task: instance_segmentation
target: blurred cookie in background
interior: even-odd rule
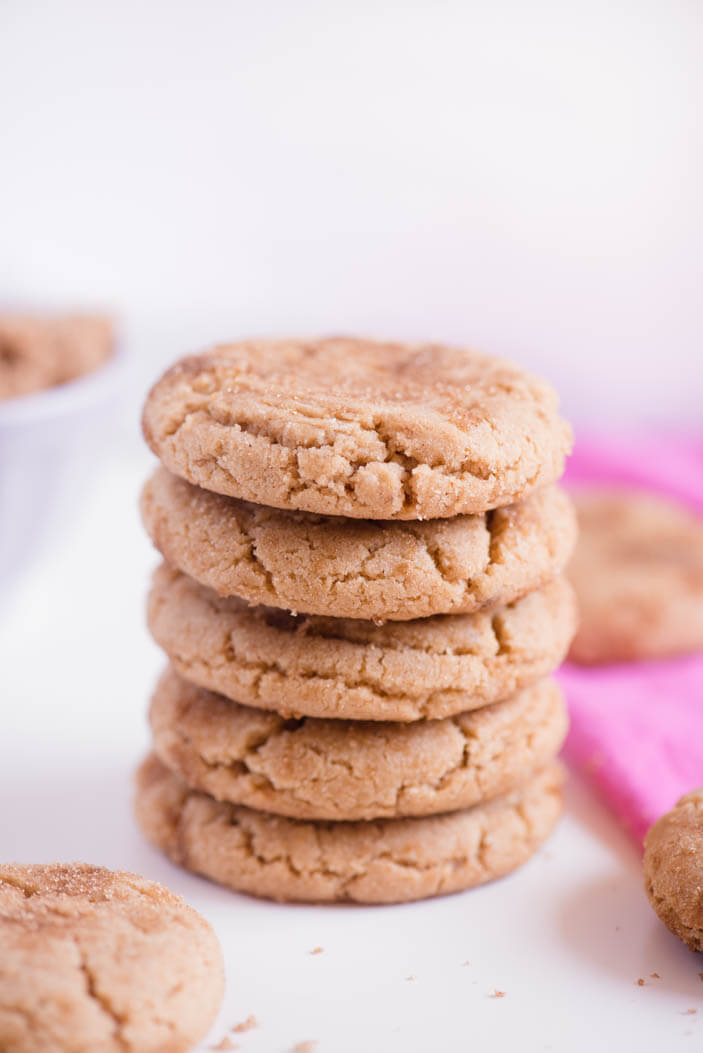
[[[75,315],[47,316],[8,313],[0,315],[0,400],[13,398],[60,385],[92,371],[100,366],[114,353],[114,333],[112,323],[107,317],[98,315]]]
[[[574,494],[580,529],[576,551],[567,572],[576,591],[580,613],[580,625],[568,658],[582,665],[672,656],[703,650],[703,521],[686,507],[666,498],[632,490],[580,490]]]
[[[114,323],[107,315],[58,313],[54,315],[0,311],[0,607],[9,602],[9,589],[45,545],[57,546],[63,531],[75,529],[84,499],[91,493],[96,477],[106,474],[106,460],[114,444],[130,371],[131,351],[123,346]]]

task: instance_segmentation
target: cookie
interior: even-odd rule
[[[276,710],[286,715],[368,720],[410,721],[455,715],[507,697],[552,671],[562,660],[573,634],[576,619],[572,588],[561,578],[510,604],[465,615],[451,615],[377,625],[372,622],[288,614],[268,607],[250,607],[237,598],[221,598],[165,563],[155,571],[148,603],[148,622],[151,633],[182,677],[246,705]]]
[[[223,964],[218,941],[207,922],[179,897],[163,887],[139,876],[82,863],[39,865],[0,864],[0,1048],[7,1053],[137,1053],[185,1051],[206,1034],[217,1012],[224,992]]]
[[[646,891],[653,910],[669,929],[693,950],[703,951],[703,788],[699,788],[682,797],[673,809],[660,818],[650,829],[645,837],[643,865]]]
[[[299,819],[348,820],[435,814],[465,808],[516,788],[553,759],[563,743],[568,723],[562,694],[555,681],[544,680],[504,702],[451,718],[407,724],[314,719],[287,720],[278,714],[246,707],[193,685],[168,669],[159,680],[151,702],[150,717],[155,751],[163,763],[191,787],[228,802]]]
[[[418,523],[382,523],[278,511],[210,493],[159,469],[144,487],[141,503],[143,523],[157,548],[170,563],[222,595],[236,595],[255,603],[306,613],[376,620],[407,620],[439,613],[468,612],[490,603],[507,602],[544,583],[565,567],[574,547],[576,535],[575,515],[568,495],[552,486],[530,495],[525,501],[484,514]]]
[[[560,476],[571,444],[570,427],[558,416],[556,395],[550,387],[512,364],[467,350],[431,345],[405,345],[348,338],[313,340],[250,341],[220,346],[177,362],[151,389],[143,412],[143,432],[150,447],[171,471],[206,489],[277,508],[299,509],[321,514],[374,519],[423,519],[477,513],[512,502]]]
[[[146,837],[176,863],[235,890],[277,900],[388,903],[414,900],[457,891],[500,877],[524,863],[551,832],[561,810],[562,768],[555,763],[516,791],[468,809],[437,816],[353,822],[314,822],[285,818],[221,802],[188,787],[152,755],[142,764],[137,777],[136,817]]]
[[[46,317],[25,315],[0,315],[0,400],[15,397],[55,386],[74,379],[97,368],[113,353],[114,338],[111,323],[107,318],[87,316]]]
[[[668,500],[642,493],[622,491],[585,491],[576,497],[581,534],[568,573],[577,593],[580,611],[580,626],[569,655],[573,661],[588,664],[671,656],[703,649],[703,520],[682,506]]]

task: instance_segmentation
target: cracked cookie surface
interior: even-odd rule
[[[151,389],[143,412],[143,432],[150,447],[171,471],[206,489],[274,507],[361,518],[424,519],[479,512],[516,501],[531,490],[559,478],[571,443],[570,427],[558,416],[557,398],[551,387],[510,363],[467,350],[433,345],[406,345],[348,338],[309,340],[250,341],[220,346],[177,362]]]
[[[451,718],[407,724],[314,719],[287,720],[279,715],[243,706],[193,685],[167,669],[158,682],[150,707],[153,747],[162,762],[191,787],[224,801],[299,819],[349,820],[435,814],[465,808],[515,789],[554,758],[563,743],[568,724],[564,700],[556,681],[545,680],[503,702]]]
[[[202,793],[190,789],[151,754],[137,772],[136,816],[146,838],[178,864],[236,890],[283,901],[353,901],[365,903],[388,903],[414,900],[459,891],[502,876],[528,860],[551,831],[561,811],[562,767],[554,763],[519,789],[472,808],[436,816],[352,822],[316,822],[291,819],[217,801]]]
[[[699,788],[682,797],[673,809],[660,818],[650,829],[645,837],[643,866],[646,892],[653,909],[668,928],[693,950],[703,952],[703,788]]]
[[[514,602],[467,615],[440,615],[415,621],[386,623],[290,614],[271,608],[249,606],[237,598],[222,598],[165,563],[155,571],[148,603],[148,624],[155,641],[165,650],[177,672],[188,680],[248,706],[279,711],[285,715],[367,720],[409,721],[450,716],[506,698],[552,671],[562,660],[573,634],[576,616],[572,589],[560,578]]]
[[[150,1053],[179,1053],[191,1048],[209,1029],[221,1002],[225,982],[220,947],[209,924],[176,894],[140,876],[81,863],[38,865],[0,864],[0,1048],[7,1053]]]
[[[703,520],[683,505],[659,496],[628,490],[586,490],[574,492],[581,534],[567,572],[578,596],[580,623],[569,657],[578,663],[589,664],[662,657],[703,650]]]
[[[567,564],[576,540],[576,524],[572,504],[565,492],[554,486],[543,488],[519,503],[484,514],[418,523],[364,521],[281,511],[217,495],[191,485],[160,467],[145,485],[141,500],[142,520],[156,547],[170,563],[222,595],[237,595],[251,602],[304,613],[377,620],[408,620],[440,613],[469,612],[490,603],[507,602],[553,578]]]

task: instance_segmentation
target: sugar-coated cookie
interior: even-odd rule
[[[586,664],[671,656],[703,649],[703,520],[681,505],[661,497],[630,491],[585,491],[576,496],[580,530],[579,541],[567,572],[577,592],[580,624],[569,655],[572,660]]]
[[[377,625],[372,622],[288,614],[271,608],[251,607],[237,598],[222,598],[164,563],[154,574],[148,605],[148,620],[151,633],[182,677],[246,705],[278,711],[287,716],[302,715],[348,719],[408,721],[449,716],[505,698],[552,671],[562,660],[573,634],[576,617],[572,589],[560,578],[514,602],[467,615],[451,615]]]
[[[0,864],[0,1050],[11,1053],[182,1053],[203,1037],[212,1024],[223,996],[224,980],[222,957],[217,939],[207,922],[178,896],[163,887],[139,876],[80,863],[37,865]]]
[[[143,523],[159,550],[170,563],[222,595],[237,595],[251,602],[304,613],[377,620],[407,620],[442,613],[466,613],[490,603],[508,602],[553,578],[567,564],[576,540],[576,522],[570,498],[556,487],[546,487],[519,503],[484,514],[418,523],[365,521],[276,510],[217,495],[191,485],[161,468],[146,482],[141,501]]]
[[[562,694],[555,680],[543,680],[506,701],[450,718],[406,724],[314,719],[287,720],[277,714],[244,706],[192,685],[168,669],[158,681],[151,703],[150,718],[155,753],[172,771],[191,787],[225,801],[296,818],[347,820],[434,814],[468,807],[516,788],[553,759],[563,743],[568,722]]]
[[[555,763],[513,792],[468,809],[429,817],[350,822],[314,822],[291,819],[221,802],[188,787],[151,754],[138,771],[136,807],[138,821],[146,837],[176,863],[236,890],[276,900],[387,903],[413,900],[459,891],[502,876],[525,862],[550,833],[561,811],[562,767]]]
[[[313,340],[257,340],[226,345],[178,361],[152,388],[143,411],[143,431],[148,443],[167,468],[203,488],[273,507],[372,519],[423,519],[479,512],[513,502],[560,476],[572,440],[569,426],[558,416],[556,395],[549,386],[508,362],[466,350],[435,345],[407,345],[349,338]]]

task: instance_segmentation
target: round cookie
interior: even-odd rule
[[[56,386],[74,379],[97,368],[113,354],[114,336],[111,322],[106,318],[95,316],[44,317],[28,315],[0,314],[0,401]]]
[[[146,837],[176,863],[238,891],[277,900],[388,903],[415,900],[465,889],[504,875],[526,861],[549,834],[561,811],[562,768],[555,763],[517,790],[470,809],[429,817],[350,822],[313,822],[285,818],[221,802],[189,788],[152,755],[142,764],[137,776],[136,817]]]
[[[220,947],[209,924],[177,895],[159,885],[133,874],[77,863],[36,865],[0,864],[0,1048],[8,1053],[150,1053],[177,1053],[191,1048],[209,1030],[223,997],[224,975]]]
[[[408,620],[440,613],[466,613],[490,603],[507,602],[553,578],[567,564],[576,540],[576,520],[569,497],[556,487],[543,488],[519,503],[484,514],[418,523],[381,523],[281,511],[217,495],[193,486],[161,468],[146,482],[141,501],[143,522],[156,547],[171,564],[222,595],[236,595],[255,603],[306,613],[374,620]]]
[[[154,750],[162,762],[191,787],[220,800],[299,819],[349,820],[434,814],[466,808],[514,789],[553,759],[563,743],[568,723],[563,697],[556,681],[544,680],[506,701],[448,719],[407,724],[313,719],[287,720],[277,714],[249,708],[193,685],[168,669],[159,680],[149,708]]]
[[[550,387],[514,365],[476,352],[436,345],[406,345],[348,338],[313,340],[257,340],[226,345],[178,361],[151,389],[143,412],[143,432],[150,447],[171,471],[206,489],[274,507],[370,519],[423,519],[478,512],[516,501],[533,489],[560,477],[571,442],[570,427],[558,416],[556,395]]]
[[[576,496],[580,535],[568,573],[577,593],[581,621],[569,655],[573,661],[588,664],[671,656],[703,649],[703,521],[686,508],[663,498],[630,491],[585,491]]]
[[[703,951],[703,788],[699,788],[682,797],[673,809],[660,818],[650,829],[645,837],[644,866],[645,888],[653,909],[668,928],[693,950]]]
[[[237,598],[222,598],[165,564],[156,569],[148,602],[148,624],[154,639],[166,652],[177,671],[188,680],[248,706],[278,711],[286,715],[368,720],[408,721],[449,716],[501,700],[551,672],[562,660],[573,634],[576,617],[572,589],[562,578],[510,604],[465,615],[451,615],[377,625],[372,622],[298,615],[263,607],[251,608]]]

